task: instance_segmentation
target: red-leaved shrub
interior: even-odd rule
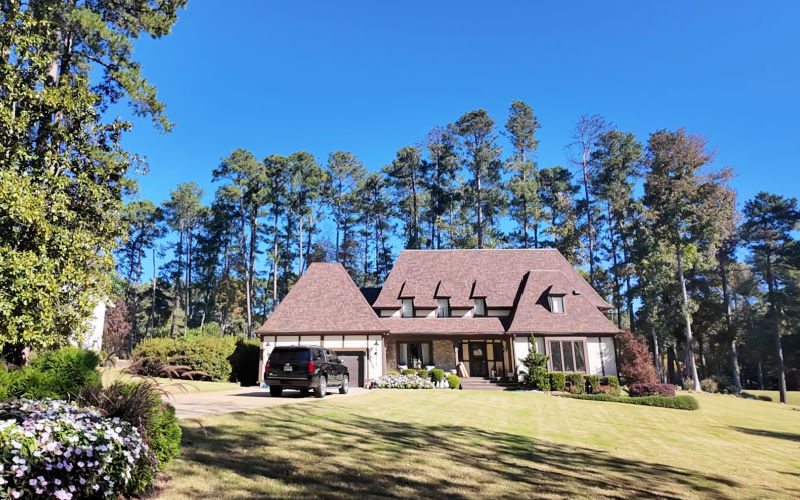
[[[619,335],[620,374],[624,384],[645,383],[657,383],[658,381],[653,362],[653,358],[643,337],[636,335],[628,330]]]
[[[629,389],[629,395],[632,397],[640,397],[656,395],[667,397],[675,397],[675,386],[671,384],[651,383],[633,383]]]
[[[104,350],[109,353],[119,354],[125,349],[132,326],[128,320],[128,310],[125,303],[122,299],[117,299],[114,303],[107,308],[105,318],[102,343]]]

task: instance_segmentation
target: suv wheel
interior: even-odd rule
[[[282,387],[280,386],[272,386],[272,384],[269,388],[271,397],[280,397],[282,394]]]
[[[325,376],[321,375],[319,381],[318,387],[314,390],[316,398],[324,398],[327,392],[327,382]]]
[[[339,389],[339,393],[342,394],[347,394],[349,390],[349,376],[345,375],[343,379],[343,381]]]

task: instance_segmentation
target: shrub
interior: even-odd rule
[[[83,408],[57,400],[35,401],[25,399],[0,404],[0,463],[7,472],[1,476],[5,483],[1,491],[13,497],[106,498],[143,493],[152,483],[155,472],[153,456],[136,428],[116,418],[105,418],[96,410]],[[41,428],[48,428],[51,432],[40,432]]]
[[[629,395],[632,397],[640,397],[656,395],[667,397],[675,397],[675,386],[671,384],[649,383],[635,383],[630,386],[629,391]]]
[[[431,372],[433,382],[438,383],[444,380],[445,377],[443,369],[433,369]]]
[[[588,393],[592,394],[596,393],[598,388],[600,384],[600,377],[597,375],[584,375],[585,382],[585,386],[588,386]]]
[[[627,384],[640,383],[657,383],[658,381],[653,363],[653,358],[643,337],[637,336],[628,330],[618,336],[620,370],[620,374],[623,380]]]
[[[145,381],[125,382],[116,381],[104,388],[88,388],[81,392],[80,399],[82,403],[99,408],[108,418],[117,418],[134,426],[142,435],[157,459],[157,466],[159,470],[180,453],[181,430],[177,423],[174,407],[170,404],[162,402],[163,389],[155,382]]]
[[[429,378],[429,374],[427,369],[421,369],[417,371],[417,374],[420,378],[427,379]]]
[[[593,393],[594,394],[607,394],[615,396],[619,396],[620,392],[619,388],[617,387],[606,385],[599,385]]]
[[[550,390],[555,391],[563,391],[565,387],[566,378],[564,372],[550,372],[548,373],[550,384]]]
[[[396,371],[390,371],[386,374],[389,375],[398,375],[400,374]]]
[[[34,357],[31,361],[31,368],[49,376],[53,378],[51,387],[56,393],[58,399],[73,399],[84,387],[101,385],[101,376],[97,368],[100,361],[99,356],[94,352],[74,347],[66,347],[56,350],[44,352]]]
[[[128,320],[129,314],[127,307],[123,299],[117,298],[111,306],[107,308],[104,323],[102,338],[102,344],[104,352],[115,354],[119,354],[126,350],[132,325]]]
[[[181,372],[175,368],[183,367],[186,371],[185,376],[225,383],[230,380],[232,375],[231,365],[229,359],[236,347],[236,339],[229,337],[220,338],[204,336],[188,339],[150,338],[143,341],[134,348],[134,362],[130,368],[135,374],[149,376],[177,376]]]
[[[418,372],[414,369],[406,368],[408,369],[403,369],[401,373],[404,375],[416,375],[417,373]]]
[[[608,394],[582,394],[578,395],[566,395],[563,397],[586,400],[613,402],[677,409],[688,410],[695,410],[699,408],[699,404],[695,398],[688,395],[684,395],[673,397],[658,396],[634,397],[615,396]]]
[[[241,338],[236,341],[236,345],[233,353],[229,356],[229,360],[231,367],[233,380],[238,382],[243,386],[248,386],[257,385],[259,373],[260,346],[258,341],[241,339]]]
[[[569,391],[574,394],[581,394],[585,392],[585,385],[583,375],[576,373],[571,373],[566,375],[566,385]]]
[[[415,374],[404,375],[388,374],[373,380],[371,384],[371,387],[382,389],[433,389],[434,387],[433,383],[428,379],[424,379],[419,377]]]
[[[620,384],[618,378],[615,376],[609,375],[601,378],[599,383],[602,385],[614,387],[618,390],[620,389]]]
[[[718,385],[715,379],[707,378],[700,381],[701,390],[705,392],[714,393],[718,392]]]
[[[547,369],[547,362],[550,357],[537,352],[534,336],[531,336],[529,343],[529,352],[527,356],[521,360],[522,365],[526,368],[526,372],[523,378],[523,382],[525,386],[542,391],[546,391],[550,390],[550,381]]]
[[[461,383],[459,378],[456,374],[451,374],[447,376],[447,380],[448,384],[451,389],[457,389],[461,387]]]

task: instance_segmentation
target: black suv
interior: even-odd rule
[[[265,368],[265,382],[269,385],[271,397],[280,397],[284,388],[299,389],[302,393],[313,389],[316,397],[320,398],[324,397],[329,387],[339,387],[339,394],[346,394],[349,389],[349,370],[332,350],[317,346],[284,346],[275,348],[271,353]]]

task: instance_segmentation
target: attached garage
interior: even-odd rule
[[[365,383],[365,352],[359,351],[345,351],[335,350],[339,358],[348,369],[350,376],[350,385],[356,387],[364,387]]]

